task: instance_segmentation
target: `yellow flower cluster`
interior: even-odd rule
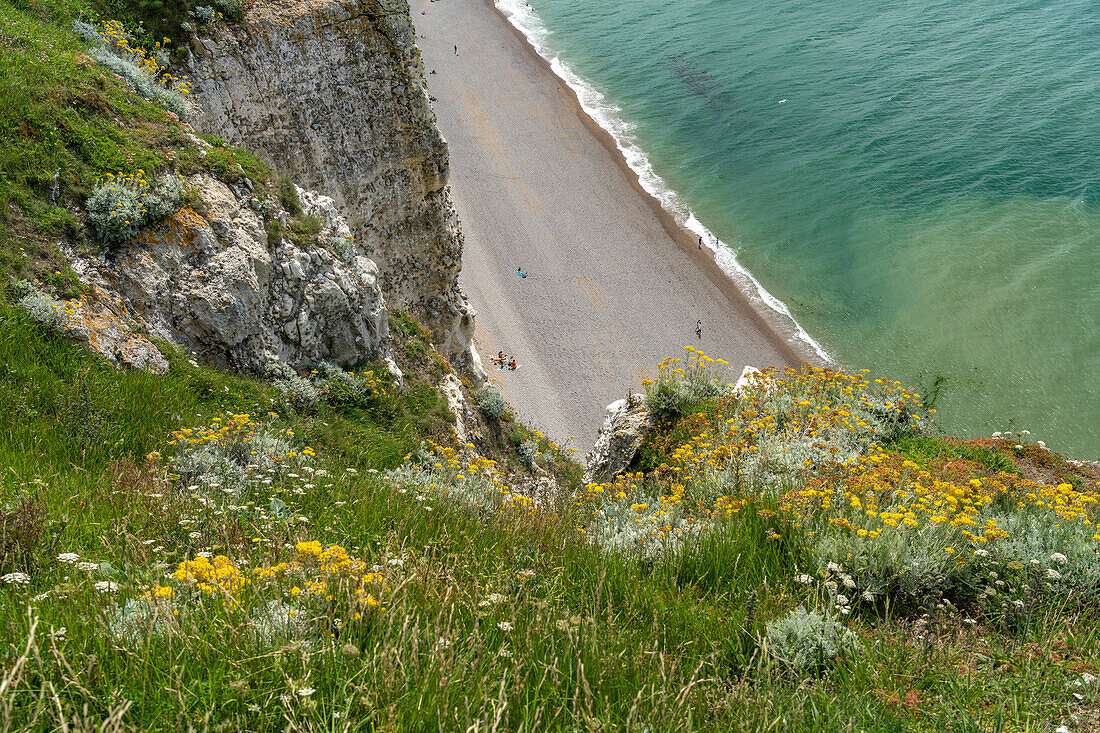
[[[171,576],[177,580],[191,582],[198,591],[206,593],[227,593],[234,595],[252,582],[224,555],[218,555],[212,559],[205,557],[198,557],[192,560],[181,561],[177,569]],[[152,592],[156,593],[156,586]]]
[[[924,467],[876,444],[892,432],[919,426],[925,412],[918,396],[893,381],[868,379],[865,371],[854,374],[807,366],[800,370],[765,371],[749,389],[711,401],[704,411],[681,418],[672,432],[654,437],[655,442],[678,436],[677,442],[664,445],[666,460],[647,474],[626,474],[606,484],[590,484],[578,495],[578,504],[605,507],[612,501],[636,515],[635,523],[649,522],[657,535],[663,530],[662,517],[675,512],[699,522],[728,517],[752,504],[762,516],[784,524],[808,537],[839,533],[855,541],[871,542],[887,533],[920,532],[958,558],[970,557],[973,550],[1008,537],[1019,513],[1026,512],[1055,529],[1072,525],[1092,527],[1100,498],[1100,491],[1065,484],[1041,485],[1009,472],[982,476],[981,465],[972,461],[962,480],[935,465]],[[714,360],[691,348],[687,365],[675,358],[661,363],[659,380],[711,379],[705,370]],[[660,496],[660,508],[644,497]],[[781,537],[774,529],[767,530],[773,540]]]
[[[209,443],[247,442],[253,438],[256,431],[262,424],[254,421],[248,413],[232,415],[228,420],[218,417],[211,418],[212,425],[198,429],[184,428],[173,432],[169,445],[199,446]]]
[[[952,553],[967,545],[974,547],[1009,536],[1009,532],[997,522],[1009,512],[1027,512],[1046,517],[1057,527],[1065,523],[1079,523],[1091,527],[1100,495],[1093,490],[1079,491],[1070,484],[1040,485],[1016,475],[1002,472],[990,476],[957,483],[935,475],[915,463],[875,446],[868,455],[830,468],[809,479],[803,489],[785,494],[781,509],[804,521],[809,517],[825,518],[832,525],[871,539],[891,530],[930,530],[944,533],[944,540],[953,544]]]
[[[312,597],[334,600],[336,593],[343,589],[350,593],[357,605],[369,607],[379,606],[380,591],[384,589],[384,575],[371,569],[365,562],[351,558],[344,547],[335,544],[324,547],[316,540],[296,543],[297,558],[268,567],[257,567],[247,574],[225,556],[203,557],[182,561],[171,575],[175,580],[188,583],[197,590],[206,594],[227,594],[239,600],[241,591],[258,581],[274,582],[278,586],[292,585],[285,592],[292,597]],[[175,590],[170,586],[155,585],[143,595],[145,599],[172,598]]]
[[[530,497],[516,492],[507,486],[505,475],[500,471],[497,462],[473,451],[474,445],[466,445],[467,451],[461,451],[429,441],[428,446],[428,461],[417,469],[426,473],[427,483],[421,486],[445,497],[480,508],[488,506],[511,511],[513,517],[518,519],[533,515],[536,511],[534,500]]]
[[[148,53],[145,48],[131,45],[131,35],[119,20],[108,20],[102,22],[101,34],[109,44],[126,55],[151,78],[160,81],[162,85],[184,94],[190,93],[191,84],[186,77],[178,77],[165,73],[169,64],[158,61],[156,51],[166,50],[167,38],[154,43],[154,53]]]

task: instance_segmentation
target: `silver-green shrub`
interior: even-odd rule
[[[523,464],[531,468],[534,464],[535,460],[539,453],[539,443],[534,440],[528,440],[521,443],[518,447],[517,452]]]
[[[107,618],[107,632],[114,641],[122,646],[133,649],[149,641],[166,636],[175,622],[175,618],[167,604],[150,599],[130,599]]]
[[[201,25],[207,25],[213,21],[215,16],[215,9],[211,6],[200,5],[193,9],[192,14],[195,20]]]
[[[30,294],[23,297],[17,302],[18,307],[27,313],[29,317],[38,322],[51,328],[59,328],[65,325],[68,321],[65,311],[65,304],[46,294],[36,290]]]
[[[171,175],[157,181],[151,187],[140,174],[132,176],[121,175],[96,185],[86,204],[88,220],[100,241],[108,245],[118,245],[134,236],[144,227],[166,217],[178,209],[183,193],[183,183],[177,176]]]
[[[252,628],[261,644],[268,646],[284,641],[303,638],[307,633],[308,621],[305,615],[276,599],[255,608],[252,613]]]
[[[183,120],[187,119],[188,109],[182,94],[174,89],[167,89],[137,64],[116,55],[104,45],[90,49],[90,55],[111,72],[123,78],[141,97],[159,104]]]
[[[13,297],[16,301],[33,294],[37,292],[38,288],[33,282],[17,278],[12,278],[10,282]]]
[[[488,385],[486,385],[476,392],[475,397],[476,402],[484,414],[494,419],[500,419],[504,414],[506,410],[506,403],[503,397],[499,391]]]
[[[156,102],[175,114],[182,120],[186,120],[188,111],[183,95],[176,88],[166,88],[156,76],[156,72],[151,72],[132,60],[119,55],[114,49],[124,54],[132,50],[128,43],[133,39],[128,33],[123,32],[121,43],[109,41],[97,26],[81,21],[75,21],[72,29],[91,46],[90,53],[93,58],[110,71],[122,78],[143,98]],[[152,56],[157,69],[164,69],[170,63],[170,57],[165,49],[157,49]]]
[[[858,643],[856,635],[840,623],[816,611],[807,612],[805,608],[799,607],[783,618],[767,623],[766,628],[769,651],[775,658],[796,670],[804,670],[826,666],[842,654],[854,650]]]
[[[315,408],[319,402],[320,396],[317,390],[310,381],[292,372],[291,376],[285,378],[277,379],[273,382],[273,386],[282,393],[289,404],[296,409],[307,410]]]

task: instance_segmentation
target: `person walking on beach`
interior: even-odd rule
[[[703,245],[703,238],[700,236],[698,240],[698,249],[701,250]]]
[[[697,338],[701,340],[702,332],[703,329],[701,320],[697,320],[695,328],[695,332],[697,336]]]
[[[456,44],[454,47],[454,55],[456,56],[458,55],[457,46]]]

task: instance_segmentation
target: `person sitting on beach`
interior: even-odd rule
[[[695,328],[695,332],[697,336],[697,338],[701,340],[702,331],[703,329],[701,320],[697,320]]]
[[[527,278],[527,273],[523,272],[521,268],[517,268],[516,275],[521,278]]]
[[[513,357],[509,363],[508,367],[511,371],[515,371],[519,368],[518,367],[517,363]]]

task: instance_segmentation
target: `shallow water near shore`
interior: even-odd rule
[[[625,144],[635,170],[653,169],[649,187],[693,215],[737,254],[738,260],[836,360],[937,394],[940,427],[956,435],[979,436],[995,431],[1027,429],[1055,449],[1084,457],[1100,457],[1100,278],[1100,118],[1094,113],[1100,101],[1100,8],[1085,2],[922,2],[885,10],[853,3],[799,2],[746,3],[638,0],[613,6],[570,0],[533,0],[530,10],[514,0],[500,0],[563,72],[590,87],[588,106]]]

